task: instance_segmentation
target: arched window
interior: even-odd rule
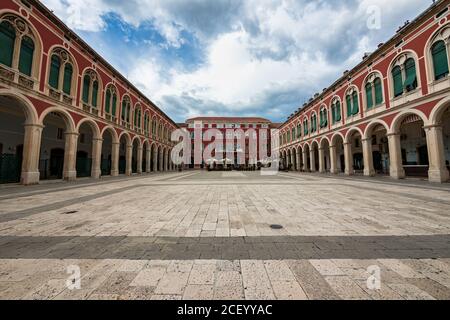
[[[117,102],[117,95],[115,87],[113,85],[109,85],[106,90],[105,97],[105,110],[106,118],[109,120],[114,120],[116,116]]]
[[[405,54],[398,58],[392,70],[392,78],[394,90],[394,97],[398,97],[402,95],[406,92],[410,92],[416,89],[418,86],[416,67],[415,61],[409,54]]]
[[[374,107],[381,105],[383,102],[382,83],[380,77],[376,76],[377,75],[373,74],[368,78],[365,88],[366,98],[366,106],[368,110],[372,109]]]
[[[292,140],[294,141],[296,138],[296,129],[294,126],[292,129]]]
[[[372,83],[367,83],[365,87],[366,91],[366,99],[367,109],[369,109],[369,110],[373,108],[374,104],[372,91],[373,91]]]
[[[291,141],[290,132],[288,129],[287,134],[287,143],[289,143]]]
[[[435,80],[438,80],[446,77],[449,73],[449,66],[448,61],[447,50],[445,42],[442,40],[438,40],[440,41],[435,42],[431,48],[433,64]]]
[[[20,53],[19,62],[19,71],[23,74],[30,76],[32,75],[32,71],[33,59],[35,47],[33,40],[29,37],[27,36],[22,37]]]
[[[347,117],[351,117],[358,114],[359,112],[358,94],[356,90],[353,88],[347,93],[346,97],[347,111]]]
[[[146,135],[148,135],[149,123],[149,117],[147,112],[145,112],[144,115],[144,131]]]
[[[0,63],[5,65],[8,67],[12,67],[13,61],[15,41],[16,37],[15,28],[7,21],[2,21],[0,25]]]
[[[304,119],[303,126],[304,130],[304,134],[305,136],[308,135],[309,132],[308,121],[307,119]]]
[[[332,118],[332,123],[334,124],[341,121],[341,104],[339,100],[337,99],[335,99],[331,106]]]
[[[50,72],[49,81],[49,85],[54,88],[57,89],[59,85],[59,77],[61,65],[61,61],[59,57],[60,56],[54,55],[51,57]]]
[[[313,133],[317,131],[317,118],[316,114],[313,114],[311,117],[311,133]]]
[[[402,95],[403,93],[403,80],[401,68],[400,66],[396,66],[392,71],[392,75],[394,84],[394,96],[397,97]]]
[[[297,125],[297,139],[301,138],[302,134],[301,129],[301,125],[299,122]]]
[[[98,113],[98,104],[99,86],[99,82],[97,73],[93,70],[87,70],[84,75],[83,80],[82,100],[84,108],[86,111]]]
[[[14,70],[5,70],[8,77],[13,81],[15,72],[19,73],[22,76],[18,79],[26,81],[20,81],[21,84],[32,88],[34,83],[31,79],[21,77],[24,76],[37,78],[38,74],[33,72],[33,70],[38,71],[38,68],[34,68],[35,46],[35,37],[32,30],[27,22],[19,16],[7,13],[0,17],[0,64],[12,69]]]
[[[406,91],[409,92],[417,88],[417,82],[416,67],[415,62],[413,58],[410,58],[406,60],[405,65],[405,73],[406,77],[404,85]]]
[[[126,95],[123,99],[122,104],[122,109],[121,116],[122,124],[129,127],[130,121],[131,105],[130,98],[127,96]]]
[[[327,127],[328,123],[327,109],[326,108],[322,108],[320,111],[320,128],[324,128]]]
[[[140,106],[137,106],[135,110],[134,119],[134,124],[135,128],[141,129],[141,110]]]
[[[49,75],[48,82],[49,87],[53,90],[60,91],[60,90],[68,96],[72,95],[73,68],[72,62],[69,54],[65,50],[61,48],[56,48],[51,55]]]

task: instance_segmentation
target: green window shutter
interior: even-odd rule
[[[290,142],[290,133],[288,130],[287,135],[287,142]]]
[[[328,121],[327,110],[325,109],[323,109],[323,127],[326,127],[328,125]]]
[[[346,99],[347,109],[347,115],[349,118],[352,114],[352,100],[350,95],[351,94],[347,95]]]
[[[353,99],[353,106],[352,115],[354,115],[358,114],[359,110],[358,98],[358,94],[355,92],[354,92],[352,97]]]
[[[107,89],[105,97],[105,113],[110,114],[111,106],[111,91],[108,89]]]
[[[50,86],[55,89],[59,89],[59,74],[61,65],[60,63],[60,59],[57,55],[53,55],[51,59],[50,71],[49,80],[49,86]]]
[[[113,94],[112,103],[112,110],[111,114],[114,116],[116,116],[117,101],[117,97],[116,94]]]
[[[375,104],[378,105],[382,104],[383,102],[383,96],[382,87],[382,83],[380,78],[376,78],[374,82],[375,92]]]
[[[70,96],[71,93],[71,89],[72,81],[73,69],[71,64],[67,63],[64,70],[64,71],[63,92]]]
[[[301,131],[301,126],[300,123],[297,127],[297,138],[300,138],[302,134]]]
[[[89,103],[89,98],[90,82],[91,80],[89,75],[85,75],[83,79],[83,90],[82,99],[84,103]]]
[[[24,74],[28,76],[31,76],[33,60],[34,52],[35,48],[34,43],[32,39],[26,36],[22,38],[21,45],[19,61],[19,71]]]
[[[336,106],[334,103],[331,107],[332,125],[333,124],[337,123],[336,122]]]
[[[437,41],[432,47],[432,55],[434,68],[435,80],[438,80],[445,77],[449,74],[449,67],[448,62],[447,51],[446,46],[444,41]]]
[[[95,80],[93,84],[92,101],[92,106],[97,107],[98,93],[98,82],[96,81]]]
[[[405,63],[405,71],[406,77],[404,85],[404,87],[407,91],[411,91],[417,88],[417,77],[416,72],[415,61],[411,58],[409,58]]]
[[[127,104],[127,122],[130,123],[131,108],[130,105]]]
[[[12,65],[14,50],[15,41],[16,37],[15,30],[9,22],[3,21],[0,25],[0,63],[12,68]]]
[[[139,108],[138,113],[138,127],[141,128],[141,111]]]
[[[341,105],[340,101],[337,101],[336,106],[336,121],[341,121]]]
[[[308,133],[308,123],[305,119],[304,124],[304,135],[307,135]]]
[[[125,121],[126,117],[126,103],[127,102],[123,101],[122,106],[121,119]]]
[[[369,83],[367,83],[365,88],[366,90],[366,97],[367,109],[371,110],[373,106],[373,102],[372,85]]]
[[[394,96],[397,97],[403,94],[403,79],[401,69],[399,66],[397,66],[392,70],[392,74],[394,85]]]

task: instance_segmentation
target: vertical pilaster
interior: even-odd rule
[[[443,139],[442,126],[434,125],[432,126],[424,127],[426,135],[429,161],[429,181],[432,182],[441,183],[446,182],[449,178],[449,172],[447,169],[445,162],[444,143]]]
[[[319,157],[319,173],[325,173],[325,165],[324,160],[325,162],[324,156],[325,158],[324,151],[324,150],[321,146],[318,151]]]
[[[364,176],[371,176],[369,177],[375,176],[374,164],[373,163],[372,142],[372,138],[367,138],[369,139],[363,139],[362,142],[363,151],[364,171]]]
[[[125,173],[127,176],[131,176],[132,174],[132,160],[133,146],[134,145],[130,144],[126,146],[126,168]]]
[[[112,143],[111,162],[111,176],[113,176],[114,177],[119,175],[119,159],[120,147],[120,143],[118,142],[114,142]]]
[[[142,167],[143,151],[143,147],[141,146],[139,146],[137,152],[137,172],[138,174],[142,174],[143,170]]]
[[[95,138],[94,137],[92,144],[92,160],[91,177],[95,179],[99,179],[101,176],[101,156],[103,139]]]
[[[334,145],[332,145],[328,148],[330,148],[330,170],[331,174],[336,174],[338,173],[337,166],[337,147]]]
[[[344,147],[345,167],[345,174],[350,176],[354,174],[353,161],[352,144],[349,142],[345,143],[344,142]]]

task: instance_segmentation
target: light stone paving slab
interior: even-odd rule
[[[0,189],[0,299],[162,299],[450,299],[450,185],[437,186],[405,181],[397,182],[386,179],[340,178],[318,175],[289,173],[271,177],[261,176],[255,172],[186,172],[98,182],[10,188]],[[79,266],[81,278],[81,290],[69,290],[65,282],[71,277],[68,266]],[[381,289],[369,289],[367,285],[368,267],[380,267]],[[273,224],[281,224],[284,229],[274,230],[269,227]]]

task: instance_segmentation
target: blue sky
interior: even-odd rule
[[[47,6],[174,120],[180,123],[190,117],[203,115],[238,116],[260,116],[281,122],[315,93],[330,85],[346,70],[358,64],[365,52],[373,52],[379,43],[387,41],[406,20],[411,20],[432,4],[429,0],[197,0],[42,0]]]

